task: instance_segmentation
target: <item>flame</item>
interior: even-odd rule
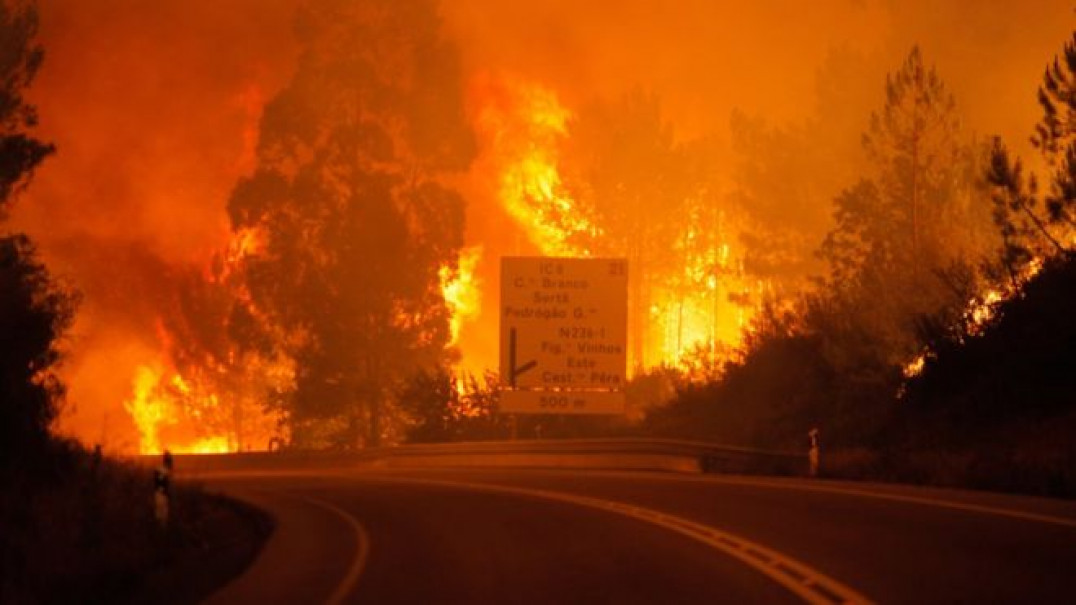
[[[178,338],[159,317],[155,323],[158,351],[151,359],[136,366],[132,380],[131,396],[123,404],[138,432],[140,454],[156,454],[166,449],[179,453],[216,453],[268,448],[271,442],[282,440],[279,411],[272,412],[266,407],[267,398],[287,392],[294,386],[295,368],[293,359],[278,352],[267,357],[262,353],[243,351],[233,344],[224,351],[213,354],[204,352],[200,358],[187,353],[182,356],[182,371],[176,354]],[[229,278],[241,268],[242,260],[264,248],[264,235],[259,229],[236,232],[226,249],[201,272],[202,278],[232,294],[253,313],[246,290]]]
[[[175,453],[220,453],[258,448],[268,447],[269,441],[277,437],[277,419],[263,410],[260,399],[264,394],[260,388],[246,393],[240,387],[224,398],[214,391],[212,381],[203,381],[184,376],[157,363],[138,366],[132,382],[132,395],[124,404],[139,433],[139,454],[157,454],[167,449]],[[232,370],[236,374],[251,374],[260,383],[272,378],[272,373],[281,368],[252,359],[248,371]],[[290,381],[292,374],[287,371],[281,379]],[[250,383],[233,377],[233,382]]]
[[[964,312],[964,318],[967,334],[973,336],[981,334],[985,327],[995,316],[999,305],[1021,291],[1024,285],[1040,272],[1044,263],[1042,258],[1034,258],[1022,268],[1012,281],[1008,282],[1002,287],[990,289],[969,301]]]
[[[140,454],[157,454],[167,449],[176,453],[195,453],[227,451],[234,450],[226,436],[217,435],[199,436],[190,434],[196,428],[183,421],[185,416],[200,416],[196,410],[193,414],[183,405],[183,400],[193,395],[193,389],[189,382],[181,376],[164,370],[158,365],[144,365],[137,368],[133,382],[133,396],[123,404],[134,421],[140,435],[139,450]],[[211,394],[206,401],[210,406],[216,406],[218,402]]]
[[[492,190],[497,201],[538,251],[546,256],[591,257],[592,247],[611,253],[603,229],[584,201],[574,198],[560,174],[561,148],[572,135],[573,112],[562,104],[556,92],[539,83],[504,75],[495,77],[483,74],[472,81],[472,96],[475,100],[474,123],[483,149],[476,170],[493,180]],[[643,366],[696,363],[702,351],[709,363],[715,363],[722,352],[732,350],[742,342],[742,334],[771,285],[748,280],[731,242],[736,239],[723,212],[717,211],[717,199],[701,196],[690,201],[691,211],[683,215],[683,235],[673,245],[676,258],[662,267],[646,266],[646,271],[633,274],[647,283],[649,317],[641,333],[629,337],[644,339]]]
[[[476,129],[485,149],[484,154],[489,160],[488,170],[495,175],[497,195],[501,205],[544,256],[590,257],[590,251],[574,240],[581,234],[595,236],[599,231],[565,189],[558,169],[559,145],[568,132],[568,124],[573,114],[562,106],[554,91],[539,84],[508,77],[493,78],[485,76],[476,78],[473,87],[476,96],[481,98],[476,120]]]
[[[475,271],[483,252],[482,246],[473,246],[461,250],[455,269],[448,266],[442,267],[439,272],[442,294],[450,312],[450,321],[451,337],[449,346],[456,346],[459,342],[460,330],[464,322],[474,320],[481,312],[481,297],[480,284],[476,276]]]
[[[163,451],[159,437],[160,425],[175,422],[175,411],[170,401],[157,397],[156,393],[162,374],[160,369],[148,366],[138,366],[133,381],[133,397],[123,404],[135,424],[140,436],[139,452],[143,454],[154,454]]]
[[[927,353],[922,352],[902,367],[902,374],[905,379],[911,379],[921,374],[926,362],[927,357]]]
[[[235,451],[230,442],[226,436],[213,436],[198,440],[186,447],[182,447],[172,451],[179,453],[204,454],[223,453],[229,453]]]
[[[1000,305],[1021,291],[1024,285],[1042,270],[1044,262],[1042,258],[1033,258],[1012,280],[999,287],[989,289],[968,301],[963,312],[963,321],[964,329],[960,339],[961,343],[967,337],[980,336],[996,315]],[[928,359],[932,358],[933,353],[927,350],[921,352],[902,367],[902,373],[905,379],[911,379],[921,374]]]

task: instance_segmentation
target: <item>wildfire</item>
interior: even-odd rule
[[[482,75],[472,82],[475,128],[483,147],[477,170],[493,182],[492,191],[501,206],[540,253],[549,256],[588,257],[597,249],[603,254],[626,255],[611,243],[587,200],[575,197],[560,177],[561,148],[572,135],[573,112],[561,104],[556,92],[542,85],[515,77]],[[742,331],[768,288],[765,284],[747,282],[741,262],[729,248],[735,234],[713,196],[703,193],[685,202],[688,211],[673,220],[682,220],[681,236],[670,245],[672,255],[660,262],[639,258],[632,277],[646,283],[636,291],[645,298],[645,304],[631,306],[629,313],[647,314],[628,337],[643,342],[639,365],[714,363],[722,352],[734,348],[742,339]]]
[[[671,272],[655,292],[655,299],[659,301],[652,309],[653,320],[663,327],[656,354],[664,364],[685,364],[695,361],[715,362],[723,343],[735,344],[739,342],[743,318],[743,308],[730,303],[730,294],[743,291],[742,269],[732,262],[729,244],[716,219],[706,220],[699,217],[693,217],[680,240],[675,246],[681,270]],[[760,282],[756,287],[758,295],[762,294],[763,286]],[[706,359],[691,359],[702,354]]]
[[[449,346],[458,345],[462,323],[476,319],[481,310],[481,297],[480,284],[475,273],[478,261],[482,258],[483,246],[473,246],[461,250],[455,270],[448,266],[442,267],[439,273],[442,293],[451,315],[450,320],[451,338]]]
[[[921,353],[904,365],[902,369],[902,374],[906,380],[917,376],[922,373],[927,359],[927,353]]]
[[[265,448],[278,434],[277,418],[266,411],[263,404],[266,393],[265,385],[275,380],[285,383],[293,379],[291,372],[255,358],[243,369],[233,369],[232,375],[217,380],[195,379],[165,368],[161,363],[138,366],[132,382],[132,395],[124,404],[139,433],[139,453],[155,454],[167,449],[176,453],[218,453]],[[232,384],[225,397],[215,391],[222,384]],[[284,375],[274,376],[274,372],[284,371]]]
[[[596,235],[599,231],[565,189],[558,169],[559,145],[568,132],[568,124],[572,114],[560,104],[558,97],[553,91],[538,84],[507,77],[497,78],[481,77],[476,79],[473,87],[480,104],[475,122],[477,131],[484,145],[489,170],[496,175],[498,200],[530,240],[544,255],[577,257],[590,255],[590,250],[575,240],[579,234]]]
[[[136,371],[133,383],[133,398],[125,402],[124,406],[134,421],[140,436],[139,450],[143,455],[162,452],[159,433],[161,425],[175,421],[175,411],[168,401],[155,396],[161,377],[161,370],[152,367],[140,366]]]
[[[968,336],[979,336],[995,316],[999,305],[1018,293],[1024,285],[1042,270],[1043,262],[1042,258],[1036,258],[1027,264],[1012,281],[1007,283],[1004,287],[990,289],[968,301],[963,313],[964,333]],[[902,370],[903,376],[908,380],[921,374],[927,361],[932,353],[924,351],[903,366]]]
[[[166,379],[169,373],[156,366],[145,365],[137,368],[133,382],[133,395],[124,405],[136,425],[140,436],[139,449],[140,454],[156,454],[166,449],[178,453],[220,453],[236,450],[227,436],[219,435],[197,436],[197,426],[182,420],[194,414],[183,404],[183,399],[193,396],[191,385],[181,376],[173,373]],[[219,403],[214,395],[205,396],[204,404],[215,408]]]

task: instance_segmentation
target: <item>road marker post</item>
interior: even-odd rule
[[[812,427],[808,433],[809,445],[808,457],[809,463],[809,476],[813,478],[818,476],[820,468],[820,433],[818,427]]]
[[[166,449],[162,456],[162,465],[154,469],[154,515],[158,524],[162,529],[167,527],[169,520],[171,493],[171,477],[174,467],[174,462],[171,452]]]

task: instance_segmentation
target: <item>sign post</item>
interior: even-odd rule
[[[501,393],[501,411],[513,413],[614,414],[624,413],[623,387],[626,379],[627,327],[627,261],[623,259],[589,259],[530,257],[505,257],[501,266],[500,373],[506,384]]]

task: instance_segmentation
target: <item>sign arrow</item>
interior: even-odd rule
[[[511,387],[515,388],[517,377],[526,372],[536,367],[537,363],[534,359],[520,366],[516,366],[517,354],[517,331],[514,327],[510,329],[509,356],[509,383]]]

